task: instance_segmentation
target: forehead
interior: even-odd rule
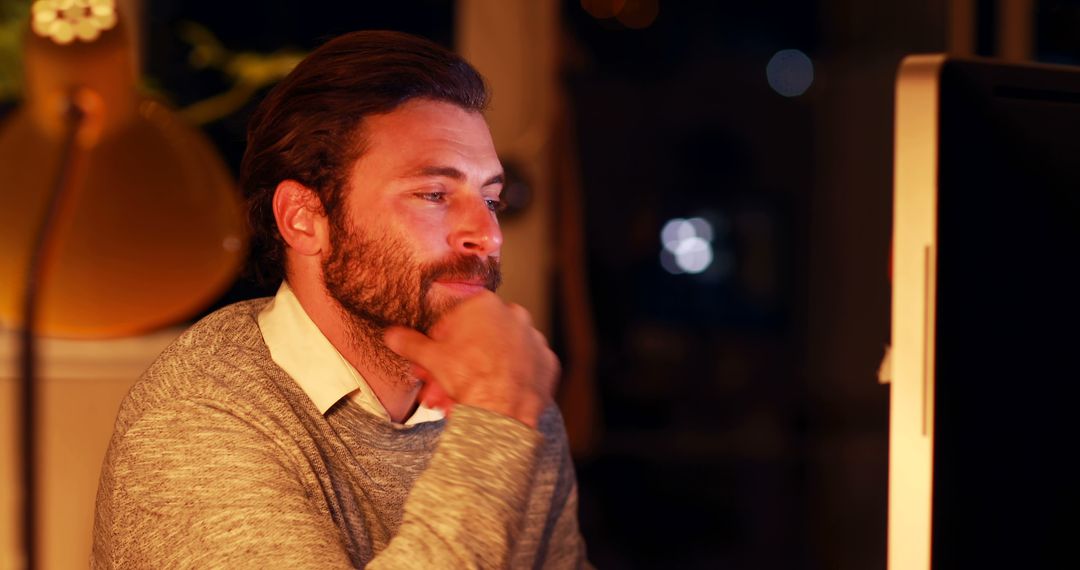
[[[368,180],[399,177],[404,173],[426,166],[453,167],[463,172],[469,177],[484,177],[502,171],[486,121],[479,112],[471,111],[446,102],[419,99],[407,102],[390,112],[365,118],[362,128],[364,150],[354,168],[354,175],[360,173]]]

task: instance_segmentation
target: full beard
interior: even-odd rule
[[[409,327],[426,333],[443,314],[464,299],[451,297],[439,299],[431,299],[431,288],[437,280],[482,282],[487,289],[495,291],[502,280],[498,259],[455,254],[433,262],[419,263],[408,253],[404,244],[393,238],[376,239],[335,222],[332,226],[332,251],[323,263],[323,277],[327,292],[337,301],[347,326],[351,344],[364,356],[368,364],[390,378],[397,378],[406,383],[413,383],[408,362],[385,346],[381,337],[388,327],[396,325]]]

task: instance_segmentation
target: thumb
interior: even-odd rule
[[[413,329],[397,326],[391,326],[384,332],[383,341],[387,347],[407,360],[426,368],[431,361],[435,357],[436,343],[425,335]]]

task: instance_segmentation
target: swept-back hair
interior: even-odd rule
[[[451,103],[468,110],[481,111],[487,106],[488,92],[483,79],[472,66],[455,53],[431,41],[404,33],[384,31],[359,31],[337,37],[315,50],[270,92],[255,111],[248,126],[247,146],[240,168],[240,184],[246,203],[251,231],[255,278],[267,285],[274,285],[284,277],[284,244],[274,219],[272,201],[278,183],[292,179],[316,191],[325,213],[331,217],[340,208],[352,165],[365,149],[363,118],[390,112],[411,99],[424,98]]]

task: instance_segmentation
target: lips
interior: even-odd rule
[[[478,286],[482,287],[486,285],[486,280],[482,277],[477,276],[475,277],[441,277],[436,280],[437,283],[444,284],[452,284],[461,285]]]
[[[483,280],[440,280],[435,281],[439,285],[454,290],[464,292],[475,292],[487,288]]]

